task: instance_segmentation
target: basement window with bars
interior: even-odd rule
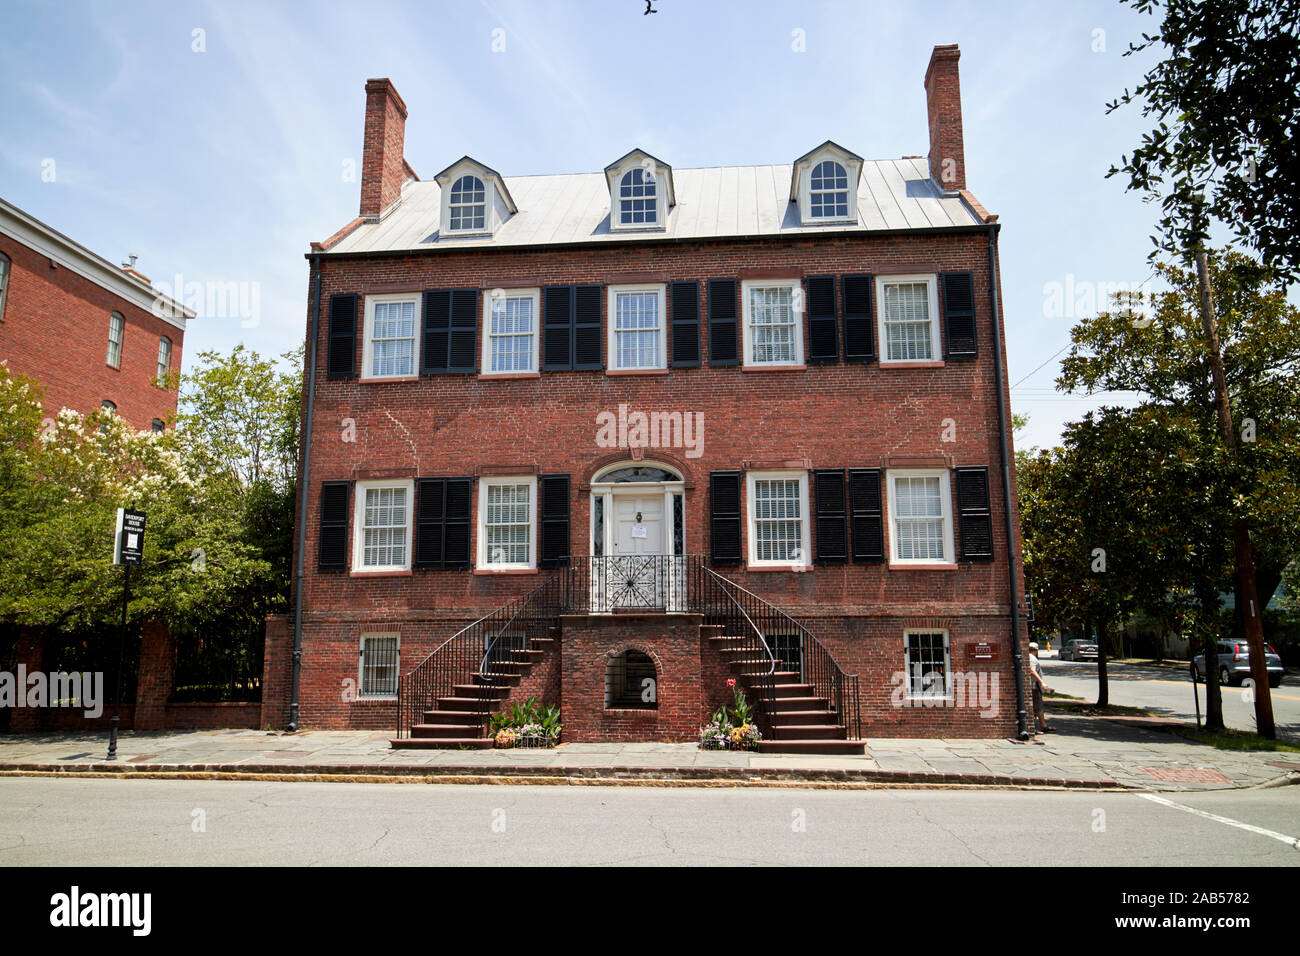
[[[932,361],[938,359],[938,317],[936,283],[933,274],[883,278],[877,280],[877,299],[880,304],[880,339],[882,346],[880,361],[885,364],[895,362]]]
[[[948,696],[948,684],[950,676],[949,638],[947,630],[909,630],[904,633],[907,671],[906,682],[909,698],[944,698]]]
[[[628,649],[609,659],[606,676],[606,709],[632,709],[653,710],[658,709],[657,674],[654,663],[644,652]]]
[[[391,633],[361,635],[359,684],[361,697],[394,697],[397,693],[399,662],[399,635]]]

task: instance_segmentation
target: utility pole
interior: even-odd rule
[[[1250,651],[1251,674],[1254,690],[1257,733],[1267,739],[1274,739],[1276,735],[1267,670],[1260,612],[1258,605],[1252,549],[1248,525],[1243,517],[1234,519],[1234,544],[1241,601],[1239,606]],[[1205,248],[1203,243],[1197,246],[1196,263],[1200,295],[1200,309],[1215,393],[1219,431],[1230,456],[1234,469],[1239,465],[1239,453],[1231,415],[1231,409],[1217,330]],[[1206,645],[1205,668],[1208,694],[1211,668],[1217,674],[1217,641],[1212,634]]]

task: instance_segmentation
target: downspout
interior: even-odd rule
[[[1012,659],[1016,695],[1018,738],[1025,741],[1030,737],[1025,700],[1022,651],[1019,638],[1020,620],[1016,554],[1015,547],[1016,536],[1013,516],[1013,497],[1007,404],[1003,391],[1004,377],[1002,358],[1003,343],[999,311],[998,282],[996,263],[996,239],[1000,226],[992,222],[988,226],[988,255],[994,362],[1001,461],[1002,489],[1005,504],[1004,513],[1008,560],[1009,593],[1012,625]]]
[[[294,625],[290,711],[287,730],[292,733],[298,729],[299,715],[299,697],[302,651],[302,631],[304,556],[306,544],[307,504],[309,489],[311,447],[317,362],[321,279],[321,264],[319,254],[308,255],[313,275],[310,334],[306,351],[307,369],[307,386],[305,418],[303,429],[303,456],[298,478],[299,510],[297,526],[298,530],[294,574]]]

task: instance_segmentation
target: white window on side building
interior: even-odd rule
[[[877,296],[879,319],[880,359],[882,363],[933,361],[940,359],[936,280],[934,275],[877,277]]]
[[[352,566],[354,570],[368,572],[410,570],[410,561],[412,526],[413,483],[408,480],[399,482],[377,481],[357,482],[354,512],[354,552]]]
[[[807,472],[747,472],[749,564],[756,567],[765,566],[806,567],[810,557],[808,489]]]
[[[110,323],[106,364],[114,368],[120,368],[124,337],[124,316],[117,312],[112,312],[110,316]]]
[[[535,476],[480,478],[478,534],[478,568],[484,570],[521,570],[536,568],[536,543],[535,539],[537,482]]]
[[[417,350],[420,310],[420,299],[416,294],[366,296],[365,337],[363,355],[363,378],[380,378],[413,377],[418,373]]]
[[[888,502],[891,560],[896,563],[948,564],[954,561],[952,515],[948,473],[946,469],[892,470],[888,472]]]
[[[172,344],[170,339],[166,336],[161,336],[159,342],[158,360],[156,378],[160,380],[165,380],[170,371]]]

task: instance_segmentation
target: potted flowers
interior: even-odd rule
[[[756,724],[753,711],[742,689],[738,687],[735,678],[730,678],[726,683],[733,693],[733,705],[729,708],[724,705],[711,715],[710,722],[700,729],[700,748],[708,750],[758,750],[762,736]]]
[[[561,731],[560,710],[557,705],[540,705],[534,696],[521,703],[515,703],[508,709],[493,715],[490,722],[494,745],[499,748],[536,748],[553,747],[558,743]]]

